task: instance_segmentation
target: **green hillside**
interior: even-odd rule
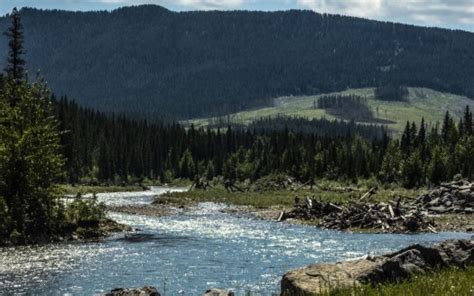
[[[433,124],[441,120],[447,110],[456,117],[461,115],[466,105],[474,109],[474,101],[466,97],[440,92],[425,88],[409,88],[408,102],[393,102],[376,100],[374,96],[374,88],[363,88],[361,89],[353,89],[342,92],[333,93],[324,95],[357,95],[366,98],[368,104],[373,112],[375,117],[393,122],[386,125],[394,131],[398,132],[402,131],[407,120],[419,122],[423,116],[428,124]],[[315,96],[281,97],[274,100],[274,106],[270,107],[235,113],[229,115],[224,118],[218,118],[198,119],[185,122],[188,123],[193,123],[197,126],[205,126],[213,123],[230,121],[234,123],[248,124],[258,118],[262,117],[282,115],[291,116],[299,116],[309,118],[321,118],[334,119],[337,118],[327,113],[326,110],[313,108],[315,102],[322,95]]]
[[[81,105],[102,111],[136,118],[154,120],[159,118],[183,120],[212,116],[271,106],[272,97],[314,95],[350,89],[383,86],[392,83],[402,85],[424,87],[474,98],[474,33],[384,22],[298,10],[270,12],[254,11],[195,11],[175,12],[156,5],[143,5],[110,11],[78,12],[25,8],[20,11],[24,28],[27,68],[32,78],[39,69],[56,96],[66,95]],[[7,38],[0,38],[0,69],[4,68],[7,54]],[[9,24],[8,17],[0,17],[0,32],[5,31]]]

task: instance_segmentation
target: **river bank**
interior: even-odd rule
[[[137,192],[147,190],[147,186],[135,185],[82,185],[76,184],[78,185],[68,184],[62,184],[58,185],[58,189],[62,194],[69,195],[75,195],[79,194],[83,195],[88,194],[106,193],[115,192]]]
[[[31,292],[47,295],[57,293],[79,295],[99,295],[118,287],[133,287],[154,286],[163,295],[199,295],[211,288],[232,289],[236,295],[274,295],[280,293],[279,285],[282,275],[289,270],[315,262],[327,262],[350,259],[368,254],[381,254],[400,249],[415,243],[430,244],[448,239],[467,238],[464,233],[415,234],[411,235],[393,234],[355,234],[286,223],[278,223],[264,219],[256,219],[254,215],[246,211],[231,213],[232,207],[221,204],[205,202],[181,209],[174,205],[174,212],[149,215],[109,211],[107,217],[119,223],[131,226],[136,231],[86,243],[75,242],[34,246],[20,246],[0,249],[0,282],[6,294],[19,294]],[[185,189],[155,187],[143,192],[121,192],[96,194],[97,200],[111,209],[120,207],[146,209],[156,196],[163,196],[168,191]],[[93,196],[85,195],[83,200],[88,200]]]
[[[283,189],[276,191],[243,191],[229,192],[222,186],[218,185],[206,190],[198,190],[168,193],[161,196],[153,202],[154,210],[138,209],[121,209],[130,212],[166,215],[167,212],[174,213],[177,208],[183,211],[203,202],[222,203],[228,205],[223,211],[239,215],[249,214],[261,219],[282,221],[286,223],[306,224],[326,228],[332,228],[349,232],[396,233],[427,231],[433,232],[446,231],[472,232],[474,228],[474,216],[471,205],[474,200],[474,192],[469,184],[467,196],[465,189],[459,190],[431,189],[408,190],[399,188],[374,190],[365,188],[317,188],[301,187],[298,191]],[[365,219],[363,223],[341,224],[341,221],[346,221],[350,214],[338,215],[338,211],[345,212],[352,207],[356,209],[361,217]],[[315,213],[313,208],[308,208],[308,202],[318,209]],[[368,192],[372,193],[362,201],[360,200]],[[367,211],[373,213],[367,221]],[[404,214],[400,209],[407,209],[408,214]],[[333,220],[326,221],[331,213]],[[395,222],[402,226],[390,226]],[[331,210],[322,210],[330,206]]]
[[[474,270],[474,236],[469,240],[450,240],[431,246],[413,245],[393,253],[376,256],[368,256],[361,259],[334,263],[314,264],[287,272],[281,280],[282,296],[302,295],[361,295],[361,291],[366,295],[374,294],[378,291],[384,291],[384,286],[388,284],[399,285],[396,289],[405,288],[403,295],[419,295],[424,294],[436,287],[436,295],[471,295],[474,287],[474,279],[468,277]],[[440,272],[452,278],[451,272],[457,275],[463,280],[454,280],[446,284],[447,278],[443,279],[444,284],[425,285],[425,289],[421,291],[419,282],[414,285],[410,280],[417,281],[416,277],[426,275],[436,278]],[[434,279],[427,280],[428,284]],[[390,285],[386,289],[390,291]],[[425,280],[430,278],[425,276]]]

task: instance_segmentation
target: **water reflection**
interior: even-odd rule
[[[241,294],[248,289],[259,295],[270,295],[278,292],[281,275],[289,269],[312,263],[348,259],[372,253],[381,253],[401,248],[416,242],[430,243],[451,238],[470,237],[470,234],[450,233],[407,235],[384,234],[380,235],[343,233],[303,226],[268,222],[245,217],[238,217],[220,212],[226,205],[204,203],[188,214],[161,218],[111,213],[112,218],[140,229],[139,233],[116,237],[98,243],[78,244],[58,244],[36,247],[0,248],[0,286],[4,294],[64,295],[68,293],[75,295],[94,295],[118,287],[156,286],[163,295],[200,295],[210,287],[232,288]],[[153,195],[148,192],[142,194],[113,194],[98,195],[100,199],[110,204],[139,203],[151,200]]]

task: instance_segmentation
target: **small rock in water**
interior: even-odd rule
[[[233,292],[229,290],[219,289],[209,289],[211,290],[207,290],[203,296],[234,296],[234,294]]]
[[[105,296],[162,296],[158,293],[157,289],[153,287],[146,286],[142,288],[129,289],[131,288],[117,288],[112,290],[104,295]]]

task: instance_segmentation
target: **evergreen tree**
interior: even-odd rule
[[[428,178],[430,182],[436,185],[440,184],[442,182],[441,181],[445,180],[447,175],[446,172],[447,168],[446,167],[445,158],[443,154],[443,151],[441,147],[435,147],[433,150],[432,158],[431,159],[428,166]]]
[[[420,186],[424,183],[424,173],[422,161],[419,152],[414,152],[407,158],[402,162],[402,175],[403,185],[407,188],[412,188]]]
[[[474,125],[472,112],[471,112],[468,104],[465,109],[463,120],[463,130],[464,134],[469,135],[469,136],[474,134],[473,133]]]
[[[412,140],[411,135],[412,137],[412,132],[410,124],[410,122],[407,122],[403,133],[401,137],[400,147],[402,154],[403,152],[406,156],[407,155],[411,152],[411,146]]]
[[[10,15],[12,24],[10,28],[4,33],[9,39],[9,55],[7,67],[6,66],[5,70],[8,76],[15,81],[20,81],[25,79],[25,67],[24,69],[25,61],[23,58],[24,51],[23,44],[23,27],[22,27],[20,14],[15,7]]]
[[[45,241],[57,231],[62,221],[58,220],[58,207],[55,194],[55,184],[63,175],[63,159],[60,153],[58,123],[52,115],[52,106],[50,100],[50,94],[43,81],[39,80],[32,84],[27,82],[24,74],[22,52],[22,36],[20,18],[16,9],[11,13],[12,25],[7,34],[10,38],[9,46],[11,54],[7,68],[7,75],[0,92],[0,149],[0,199],[2,199],[2,207],[7,209],[8,215],[4,220],[9,220],[8,229],[0,231],[9,234],[10,240],[18,242],[26,242]]]
[[[195,168],[195,163],[192,156],[191,152],[188,148],[183,154],[179,163],[179,166],[180,176],[186,178],[193,179],[195,174],[196,166]]]
[[[401,175],[401,157],[399,147],[395,141],[390,141],[387,148],[385,155],[382,162],[381,169],[379,173],[379,177],[383,182],[390,183],[395,182],[399,180]]]

